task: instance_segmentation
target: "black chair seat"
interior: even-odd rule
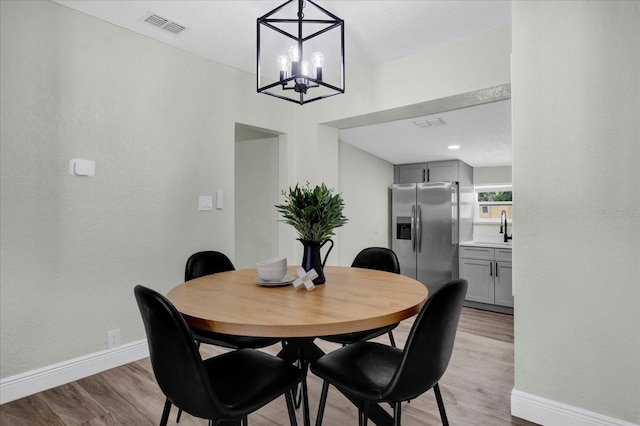
[[[230,335],[203,330],[191,328],[191,330],[194,340],[203,343],[232,349],[247,348],[260,349],[277,343],[281,340],[274,338],[251,337],[235,335]]]
[[[383,390],[387,388],[399,367],[402,360],[403,350],[374,342],[357,342],[339,350],[328,353],[319,359],[312,367],[312,372],[321,377],[330,377],[330,381],[334,386],[359,399],[386,401],[382,397]]]
[[[248,412],[256,411],[270,401],[282,395],[284,389],[290,389],[301,380],[301,371],[283,360],[263,352],[251,349],[239,349],[204,361],[205,371],[212,382],[225,384],[216,395],[224,409],[227,418],[240,418]]]
[[[397,324],[393,324],[391,325],[374,329],[357,332],[350,333],[346,333],[338,335],[323,336],[322,339],[330,342],[337,343],[344,345],[350,344],[356,342],[361,342],[373,339],[391,332],[393,330],[399,325]]]

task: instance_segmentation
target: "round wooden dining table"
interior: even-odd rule
[[[306,375],[308,365],[324,354],[312,341],[317,337],[367,330],[397,323],[418,313],[428,296],[428,289],[420,282],[403,275],[363,268],[328,266],[324,268],[326,282],[308,291],[303,285],[297,289],[291,284],[281,286],[258,284],[256,268],[228,271],[200,277],[179,285],[169,291],[167,297],[183,316],[190,327],[220,333],[256,337],[277,337],[285,341],[283,349],[278,355],[284,359],[298,363]],[[368,416],[378,425],[390,424],[390,416],[381,408],[373,405]],[[302,381],[301,392],[303,411],[303,425],[310,426],[310,419],[306,378]],[[288,267],[288,276],[297,277],[296,267]]]
[[[236,270],[204,276],[181,284],[170,290],[167,296],[191,327],[228,334],[258,337],[315,337],[366,330],[397,323],[418,313],[428,294],[427,288],[419,282],[403,275],[362,268],[328,266],[323,269],[327,281],[308,292],[303,285],[299,290],[290,285],[280,286],[260,285],[256,283],[257,273],[255,268]],[[297,278],[296,267],[289,267],[288,274]]]

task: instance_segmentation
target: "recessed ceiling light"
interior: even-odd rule
[[[448,149],[453,150],[455,150],[460,149],[460,145],[450,145],[449,144]]]

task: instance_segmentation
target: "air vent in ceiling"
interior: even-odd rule
[[[188,29],[185,26],[169,20],[156,14],[152,12],[148,12],[140,18],[140,22],[141,21],[148,23],[154,26],[171,33],[175,35],[180,35]]]
[[[445,125],[446,123],[442,118],[438,117],[439,118],[432,118],[419,120],[413,122],[416,126],[421,128],[434,127]]]

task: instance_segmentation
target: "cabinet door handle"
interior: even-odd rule
[[[428,180],[427,176],[427,172],[424,168],[423,170],[423,175],[422,182],[427,182]]]
[[[493,276],[493,262],[490,262],[490,276]]]
[[[496,262],[495,265],[495,276],[498,277],[498,262]]]

